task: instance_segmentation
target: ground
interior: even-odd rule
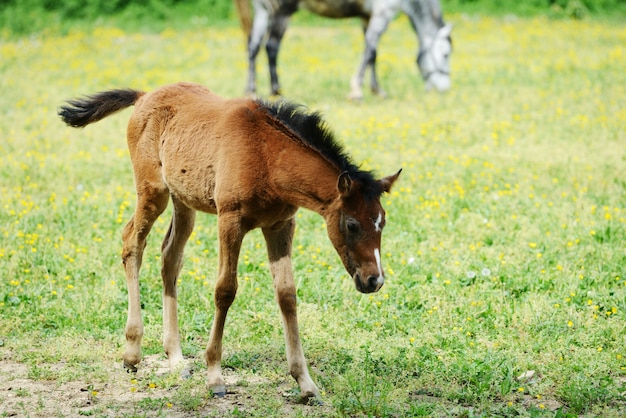
[[[268,385],[268,381],[246,377],[245,384],[239,377],[225,370],[225,377],[229,390],[225,398],[212,398],[208,392],[199,398],[196,404],[176,398],[177,384],[167,388],[151,387],[147,382],[150,376],[169,374],[166,360],[160,355],[145,356],[136,377],[125,372],[120,364],[110,364],[109,374],[104,383],[92,384],[82,381],[67,381],[34,379],[29,377],[29,367],[13,360],[10,353],[2,353],[0,364],[0,416],[19,417],[33,417],[112,416],[146,417],[249,416],[258,414],[251,406],[255,385]],[[305,415],[323,416],[330,412],[326,406],[320,405],[313,406],[298,404],[289,389],[293,386],[286,378],[285,383],[277,386],[272,385],[278,396],[282,396],[282,406],[277,408],[276,414],[282,416]],[[61,363],[53,367],[57,372],[68,366]]]

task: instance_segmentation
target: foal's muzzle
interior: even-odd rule
[[[357,290],[362,293],[373,293],[378,291],[384,284],[384,276],[369,275],[366,280],[361,280],[361,275],[358,271],[353,277]]]

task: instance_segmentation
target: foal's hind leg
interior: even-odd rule
[[[163,291],[163,325],[164,329],[163,346],[169,360],[171,370],[174,371],[183,361],[177,314],[177,282],[183,263],[184,246],[193,230],[195,218],[195,211],[187,207],[173,197],[174,209],[171,222],[162,245],[162,269]],[[189,374],[188,370],[182,370],[184,376]]]
[[[125,270],[128,290],[128,316],[125,330],[126,338],[126,347],[123,355],[124,365],[129,371],[136,371],[136,365],[141,361],[141,340],[143,336],[143,326],[141,314],[139,283],[139,271],[141,266],[143,253],[146,245],[146,239],[154,222],[167,206],[169,196],[166,189],[154,187],[147,183],[138,188],[136,209],[131,219],[125,227],[123,233],[123,245],[122,258]]]
[[[297,318],[296,293],[292,270],[291,259],[292,240],[295,228],[295,222],[292,218],[278,229],[264,228],[263,233],[266,241],[271,272],[274,280],[275,293],[282,315],[286,344],[286,350],[290,373],[297,382],[301,391],[301,397],[305,400],[319,396],[318,389],[310,377],[300,340]]]
[[[235,212],[225,212],[218,215],[219,253],[219,272],[214,295],[215,309],[215,315],[209,340],[206,351],[207,377],[208,385],[215,395],[222,397],[226,392],[225,384],[221,371],[222,341],[225,322],[228,310],[234,300],[238,286],[237,281],[237,263],[243,237],[246,232],[243,228],[239,214]]]

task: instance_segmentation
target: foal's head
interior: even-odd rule
[[[337,184],[339,195],[330,207],[326,217],[328,235],[349,274],[353,277],[357,290],[364,293],[370,293],[378,291],[384,283],[384,274],[381,262],[381,236],[385,223],[385,212],[380,203],[380,195],[384,192],[388,192],[400,173],[399,170],[397,174],[378,180],[361,181],[358,175],[345,172],[339,176]]]

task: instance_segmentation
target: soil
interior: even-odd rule
[[[137,381],[143,381],[142,376],[169,374],[167,362],[157,355],[144,357],[140,369],[135,378],[127,373],[120,364],[111,365],[109,374],[104,383],[94,385],[81,381],[69,381],[47,380],[29,378],[29,367],[11,359],[10,353],[4,352],[0,361],[0,417],[67,417],[86,416],[109,417],[131,416],[152,417],[202,417],[243,416],[254,415],[253,410],[255,402],[263,403],[263,400],[252,400],[255,385],[266,385],[270,383],[247,378],[245,386],[238,385],[238,377],[225,371],[224,376],[229,391],[224,398],[211,398],[202,405],[185,410],[168,402],[179,388],[138,387]],[[324,416],[330,411],[324,406],[313,406],[298,404],[286,393],[282,395],[276,395],[283,398],[282,407],[276,411],[277,416]],[[60,372],[66,365],[58,364],[51,368]],[[288,390],[292,385],[286,381],[283,389]],[[281,392],[281,385],[273,388]]]

